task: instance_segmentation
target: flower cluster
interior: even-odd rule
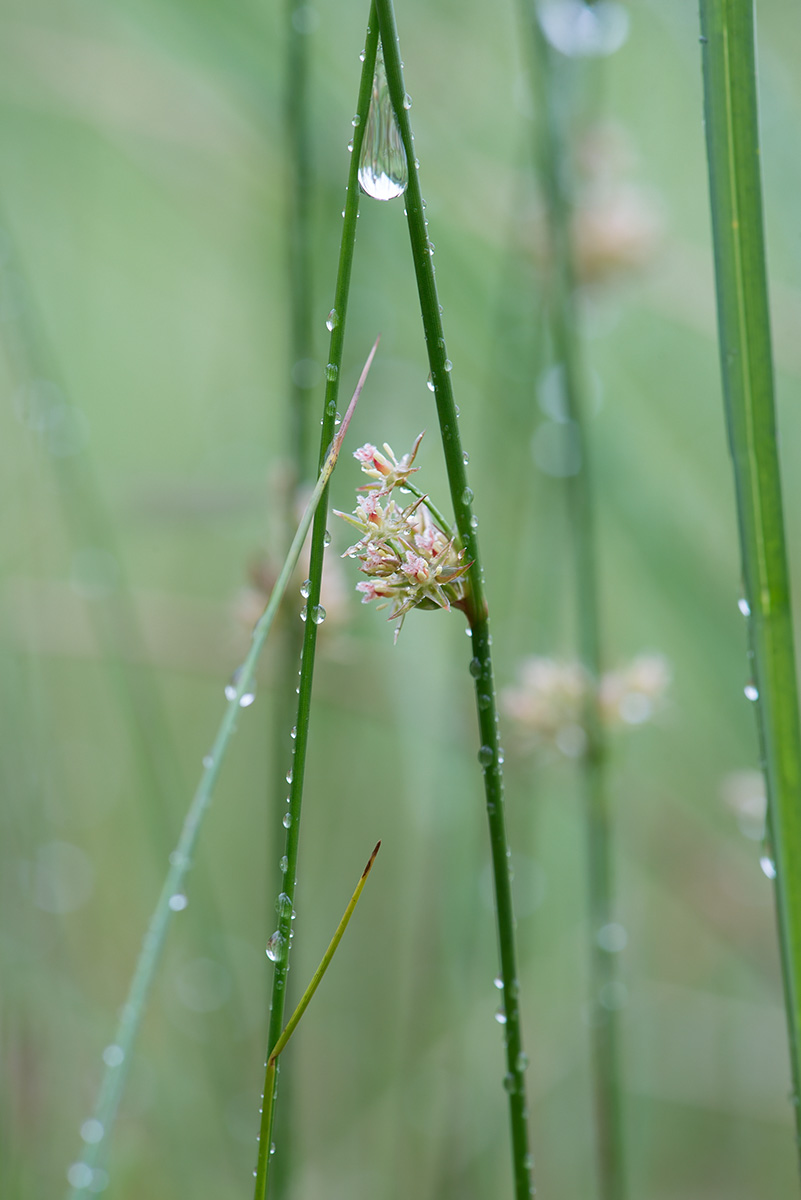
[[[587,746],[583,722],[588,683],[583,668],[576,662],[559,662],[545,657],[531,657],[522,664],[520,686],[506,689],[502,697],[503,707],[521,731],[529,735],[533,741],[551,743],[567,757],[579,757]],[[641,724],[651,719],[663,698],[671,677],[667,661],[661,655],[640,655],[622,668],[605,673],[601,678],[599,692],[600,713],[605,726],[610,729]]]
[[[383,453],[368,443],[353,453],[364,473],[375,482],[363,486],[354,514],[336,513],[360,532],[360,539],[346,550],[344,556],[359,558],[366,579],[356,585],[364,603],[379,599],[381,608],[391,604],[390,619],[401,618],[395,634],[396,641],[406,614],[413,608],[450,610],[451,606],[462,607],[467,594],[468,581],[465,577],[470,565],[464,561],[464,549],[457,549],[453,534],[439,523],[426,503],[427,497],[419,494],[405,508],[392,497],[393,489],[417,492],[409,483],[409,476],[418,469],[413,464],[423,434],[416,439],[410,453],[398,460],[389,446],[385,444]]]

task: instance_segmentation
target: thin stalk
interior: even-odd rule
[[[309,121],[310,38],[304,0],[286,0],[284,124],[286,173],[285,221],[288,310],[289,377],[287,390],[289,475],[282,493],[285,544],[290,541],[295,525],[298,500],[309,475],[311,439],[311,392],[299,369],[313,360],[311,232],[311,144]],[[278,628],[276,696],[293,695],[303,640],[302,628],[296,618],[294,600],[287,598]],[[277,765],[289,758],[290,738],[283,704],[275,704],[271,714],[274,769],[271,774],[272,792],[272,812],[268,833],[270,849],[274,845],[285,802],[284,774]],[[273,1181],[277,1196],[286,1192],[283,1170],[291,1158],[291,1151],[280,1156]],[[285,1117],[282,1136],[285,1146],[291,1130],[291,1121]],[[285,1095],[286,1110],[292,1109],[291,1096]]]
[[[801,742],[791,603],[776,430],[773,371],[761,191],[753,14],[752,0],[701,0],[704,105],[714,246],[720,353],[727,428],[733,465],[748,626],[758,727],[768,799],[768,833],[775,870],[775,898],[789,1037],[790,1060],[797,1139],[801,1148],[801,823]]]
[[[539,119],[538,170],[546,206],[550,274],[547,302],[555,359],[562,371],[562,390],[579,461],[578,470],[565,481],[572,527],[578,628],[578,653],[585,674],[586,688],[582,721],[587,741],[580,765],[586,819],[590,1010],[598,1190],[601,1200],[624,1200],[626,1193],[618,1014],[610,1004],[617,973],[615,956],[599,944],[599,932],[613,920],[612,817],[607,785],[608,746],[600,709],[600,683],[602,667],[592,456],[586,416],[586,391],[580,329],[575,292],[571,173],[567,154],[566,105],[560,95],[559,61],[544,37],[534,6],[522,4],[523,17],[529,33],[530,73]]]
[[[306,618],[302,651],[289,800],[289,822],[281,864],[282,884],[278,904],[278,922],[276,944],[282,948],[275,960],[269,1022],[267,1053],[271,1053],[283,1029],[286,985],[291,945],[290,933],[295,899],[303,787],[309,733],[313,674],[320,603],[322,569],[326,542],[327,496],[324,492],[315,520],[312,533]],[[378,37],[375,15],[371,8],[356,110],[359,118],[354,129],[334,300],[330,318],[331,334],[327,367],[320,456],[321,460],[336,428],[338,390],[342,364],[345,329],[359,206],[358,165],[368,115]],[[273,1121],[274,1091],[262,1099],[262,1130]],[[260,1141],[258,1173],[262,1172],[261,1159],[269,1150],[269,1139]]]
[[[254,674],[257,662],[298,559],[313,518],[337,460],[343,439],[376,350],[375,345],[370,354],[345,418],[328,454],[264,612],[253,630],[250,649],[227,693],[228,703],[210,752],[203,760],[203,773],[187,813],[176,848],[170,857],[170,867],[146,933],[114,1040],[104,1053],[106,1069],[91,1123],[92,1137],[79,1162],[71,1169],[75,1178],[68,1197],[72,1200],[91,1192],[94,1172],[107,1153],[109,1139],[127,1077],[134,1045],[142,1020],[172,915],[186,907],[186,899],[181,890],[189,868],[203,818],[210,804],[223,759],[235,728],[243,698],[252,694]]]
[[[277,1059],[285,1047],[308,1006],[328,967],[349,923],[381,845],[380,840],[375,847],[325,953],[295,1010],[268,1057],[265,1070],[264,1096],[272,1095],[275,1090]],[[270,1105],[268,1118],[260,1135],[260,1150],[255,1191],[255,1200],[263,1200],[267,1193],[271,1155],[269,1151],[271,1144],[273,1107]],[[261,1146],[268,1148],[261,1152]]]
[[[522,1200],[533,1193],[527,1123],[528,1113],[525,1079],[527,1061],[523,1050],[515,928],[510,877],[510,853],[506,833],[499,723],[492,662],[490,627],[475,520],[460,434],[427,230],[408,108],[404,107],[405,92],[396,23],[392,0],[375,0],[390,94],[409,166],[409,181],[405,201],[414,268],[452,502],[458,531],[471,565],[467,616],[473,634],[470,673],[475,683],[480,740],[479,761],[483,771],[493,873],[501,977],[503,981],[503,1012],[507,1073],[504,1081],[508,1095],[515,1197]]]

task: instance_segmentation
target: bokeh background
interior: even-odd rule
[[[283,9],[273,4],[208,0],[6,0],[0,9],[0,564],[2,1102],[0,1192],[11,1200],[60,1196],[100,1079],[101,1062],[185,810],[258,605],[251,578],[273,570],[283,542],[291,370],[319,409],[366,6],[320,1],[303,13],[311,65],[313,361],[298,368],[289,354]],[[626,1098],[632,1195],[649,1200],[743,1200],[796,1194],[795,1160],[771,888],[763,873],[755,718],[742,690],[748,679],[734,508],[718,373],[695,5],[645,0],[628,6],[629,35],[616,54],[575,65],[583,327],[592,402],[605,657],[611,669],[644,652],[665,656],[673,683],[651,719],[614,732],[610,779],[616,817]],[[350,930],[284,1061],[293,1121],[280,1142],[291,1200],[431,1197],[487,1200],[510,1193],[487,845],[464,625],[459,615],[411,613],[397,647],[383,615],[357,604],[354,564],[337,560],[348,534],[332,517],[301,846],[292,985],[306,984],[377,837],[384,848]],[[485,556],[499,685],[511,687],[528,655],[572,659],[576,608],[564,474],[570,470],[543,330],[541,221],[532,170],[534,123],[515,4],[403,0],[397,12],[454,382]],[[227,1200],[251,1194],[267,1016],[268,958],[284,833],[275,797],[288,767],[293,703],[268,645],[255,703],[243,713],[158,977],[114,1139],[109,1196]],[[508,725],[504,731],[538,1194],[580,1200],[594,1194],[586,1009],[583,828],[574,760]],[[344,403],[376,334],[382,345],[349,438],[406,449],[424,427],[420,484],[448,504],[401,203],[362,202],[342,384]],[[777,0],[758,6],[763,152],[784,481],[796,597],[801,597],[799,495],[801,18]],[[346,456],[333,481],[334,506],[350,511],[359,470]]]

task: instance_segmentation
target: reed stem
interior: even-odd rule
[[[526,1200],[533,1192],[527,1123],[528,1117],[525,1077],[527,1060],[523,1049],[515,927],[510,876],[510,852],[507,840],[503,788],[503,755],[500,744],[498,712],[493,671],[489,619],[472,499],[460,434],[425,218],[408,108],[404,107],[405,92],[393,0],[375,0],[390,95],[409,166],[409,184],[404,198],[415,274],[452,502],[459,535],[470,563],[470,595],[467,614],[472,633],[472,657],[468,668],[475,684],[480,742],[478,755],[483,773],[490,840],[501,978],[503,982],[503,1022],[507,1071],[504,1083],[508,1096],[515,1200]]]
[[[701,0],[704,106],[714,246],[720,356],[728,437],[733,466],[753,681],[757,692],[756,713],[768,799],[769,856],[775,865],[775,897],[789,1039],[793,1105],[798,1146],[801,1154],[801,747],[791,602],[776,429],[772,354],[762,208],[753,11],[751,0]]]

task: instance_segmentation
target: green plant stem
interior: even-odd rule
[[[801,742],[790,592],[776,432],[772,357],[761,192],[752,0],[701,0],[705,119],[715,259],[720,354],[727,427],[733,465],[745,592],[750,611],[748,622],[754,684],[759,692],[756,710],[768,799],[768,831],[775,870],[775,896],[787,1018],[797,1140],[801,1147],[801,809]]]
[[[170,867],[145,936],[113,1044],[116,1049],[116,1061],[108,1062],[93,1115],[103,1136],[86,1147],[81,1161],[88,1169],[86,1183],[72,1188],[68,1196],[73,1200],[91,1190],[92,1174],[107,1151],[108,1142],[128,1073],[133,1048],[142,1020],[172,915],[186,905],[181,889],[191,861],[203,818],[209,806],[222,763],[236,725],[243,696],[252,691],[255,667],[296,564],[315,513],[337,460],[343,439],[375,352],[374,346],[344,420],[328,454],[264,613],[253,630],[250,649],[232,684],[226,709],[210,752],[204,759],[201,778],[191,803],[175,850],[170,857]]]
[[[472,632],[472,659],[469,667],[475,683],[480,737],[479,759],[483,770],[493,872],[503,1003],[508,1095],[515,1196],[520,1200],[533,1194],[527,1123],[528,1113],[525,1079],[526,1058],[523,1051],[515,928],[510,877],[510,859],[505,822],[502,761],[492,660],[489,621],[477,535],[452,386],[425,218],[408,109],[404,107],[405,90],[394,10],[391,0],[374,0],[379,22],[389,89],[409,166],[409,181],[405,201],[413,261],[452,502],[459,534],[471,565],[467,616]]]
[[[549,271],[547,303],[555,360],[562,372],[562,391],[579,461],[578,470],[566,480],[574,548],[579,657],[587,680],[582,722],[587,741],[581,760],[582,788],[586,818],[591,1037],[599,1196],[604,1200],[625,1200],[626,1188],[619,1052],[619,1024],[616,1010],[609,1006],[617,973],[615,956],[598,943],[599,931],[613,920],[614,904],[612,869],[612,819],[607,787],[607,740],[601,716],[599,691],[602,667],[599,590],[596,559],[595,512],[591,452],[586,413],[586,391],[575,289],[571,175],[565,127],[568,104],[560,93],[559,60],[542,33],[535,6],[523,4],[521,14],[527,28],[531,78],[539,124],[537,151],[538,172],[545,201],[548,236]]]
[[[303,786],[309,731],[314,661],[318,626],[312,617],[319,605],[327,519],[327,494],[324,494],[313,525],[309,575],[310,580],[301,664],[289,804],[290,821],[286,834],[281,893],[288,899],[279,906],[278,933],[285,951],[276,961],[273,978],[267,1053],[269,1057],[283,1029],[286,981],[289,966],[291,925],[295,899]],[[343,354],[344,337],[359,205],[358,164],[367,120],[377,48],[377,26],[372,8],[365,45],[363,65],[356,109],[359,119],[354,129],[333,310],[336,315],[332,322],[321,438],[321,460],[334,434],[337,418],[336,409]],[[269,1155],[269,1140],[260,1135],[257,1181],[266,1178],[265,1156]],[[261,1133],[272,1123],[275,1094],[263,1097]]]
[[[286,1046],[318,987],[328,967],[349,923],[381,845],[380,840],[375,847],[325,953],[291,1017],[268,1057],[265,1072],[264,1096],[272,1095],[275,1090],[277,1059]],[[257,1174],[256,1197],[264,1197],[267,1192],[271,1154],[267,1153],[258,1161],[263,1174],[260,1178]],[[273,1109],[271,1105],[269,1119],[260,1136],[267,1146],[271,1146]]]
[[[288,473],[282,490],[284,538],[287,545],[294,531],[298,502],[309,475],[311,440],[311,390],[297,367],[314,361],[314,342],[312,323],[311,142],[309,124],[310,39],[303,0],[287,0],[285,7],[285,44],[284,119],[286,178],[285,210],[289,364],[287,397],[288,433]],[[276,697],[293,696],[304,635],[297,618],[294,597],[286,598],[277,628],[276,667]],[[273,756],[272,787],[272,812],[268,832],[270,852],[275,845],[285,802],[284,772],[277,768],[290,757],[290,740],[284,703],[276,703],[271,711]],[[289,1086],[285,1090],[281,1138],[285,1152],[278,1159],[273,1178],[275,1196],[287,1194],[287,1169],[293,1155],[288,1143],[293,1124],[288,1115],[293,1105]],[[272,905],[272,879],[268,884],[269,901]]]

